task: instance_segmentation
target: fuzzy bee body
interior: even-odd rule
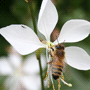
[[[50,55],[52,59],[53,60],[49,63],[51,68],[52,75],[55,80],[59,78],[59,77],[62,73],[64,64],[65,53],[64,50],[64,46],[60,44],[57,45],[51,48],[52,50],[50,53]]]

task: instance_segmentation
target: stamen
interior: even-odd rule
[[[53,88],[53,90],[55,90],[54,84],[52,84]]]
[[[64,80],[65,80],[62,72],[61,78]]]
[[[72,84],[66,82],[61,78],[60,78],[63,83],[70,87],[72,87]]]
[[[60,90],[61,85],[60,84],[60,79],[58,79],[58,90]]]
[[[49,81],[49,77],[48,80],[48,89],[50,86]]]
[[[53,43],[49,41],[47,41],[46,46],[48,49],[53,46]]]
[[[48,72],[46,74],[45,81],[48,80],[47,82],[48,86],[47,86],[49,89],[50,85],[49,80],[50,82]]]
[[[47,81],[48,85],[47,87],[49,88],[50,86],[49,80],[50,82],[49,78],[50,70],[50,66],[48,64],[48,69],[46,74],[45,81],[47,78],[48,82]]]

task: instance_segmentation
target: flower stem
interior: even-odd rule
[[[35,33],[37,34],[37,28],[35,20],[34,11],[33,13],[32,1],[34,0],[28,0],[28,4],[29,4],[30,11],[32,18],[33,25]],[[41,80],[42,90],[44,90],[44,86],[42,73],[42,69],[40,56],[39,55],[38,62],[39,62],[40,74]]]
[[[39,56],[38,62],[39,62],[40,74],[41,78],[42,90],[44,90],[44,85],[43,80],[42,71],[41,60]]]
[[[32,2],[34,0],[28,0],[29,7],[32,19],[34,30],[34,31],[37,35],[37,26],[35,20],[35,16],[33,11],[33,7]]]

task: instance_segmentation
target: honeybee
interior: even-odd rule
[[[53,90],[55,90],[55,89],[54,85],[53,80],[54,79],[54,80],[58,80],[58,90],[60,90],[61,85],[60,84],[60,80],[65,84],[69,86],[70,87],[72,87],[72,84],[65,82],[65,81],[63,74],[64,71],[64,74],[67,68],[65,67],[67,66],[65,56],[65,50],[64,52],[65,48],[64,45],[63,45],[60,43],[57,44],[59,45],[53,45],[50,47],[49,48],[49,52],[48,50],[49,54],[50,58],[51,56],[51,61],[50,61],[47,63],[49,67],[48,68],[47,74],[46,75],[46,79],[48,75],[48,72],[50,76],[51,74],[51,79],[53,88]],[[49,77],[48,79],[48,89],[49,87]],[[53,79],[52,80],[52,76],[53,78]]]
[[[59,43],[59,44],[52,47],[51,46],[51,51],[49,53],[52,59],[53,60],[47,63],[50,64],[52,75],[52,76],[56,81],[62,73],[63,69],[65,56],[65,53],[64,48],[65,50],[64,46],[65,45],[63,45]]]

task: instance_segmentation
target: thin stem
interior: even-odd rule
[[[29,0],[28,4],[29,4],[30,11],[32,19],[34,30],[34,31],[37,35],[37,26],[35,20],[35,16],[33,10],[32,0]]]
[[[39,62],[40,74],[41,78],[42,90],[44,90],[44,85],[43,80],[42,71],[41,60],[39,56],[38,62]]]

